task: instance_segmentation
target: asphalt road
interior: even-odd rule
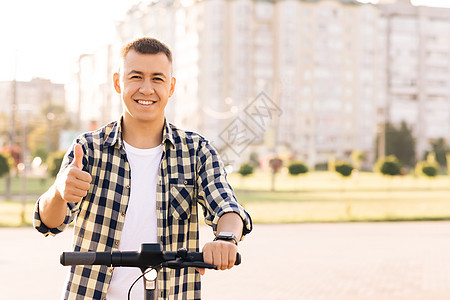
[[[203,290],[203,299],[225,300],[232,299],[368,299],[420,299],[433,300],[450,299],[450,222],[354,223],[332,224],[256,225],[253,232],[241,243],[240,248],[243,259],[243,264],[228,271],[208,271],[202,280]],[[31,228],[20,228],[14,229],[0,228],[0,300],[23,299],[59,299],[68,267],[59,266],[59,256],[62,251],[70,251],[71,231],[65,232],[56,238],[45,238]],[[201,243],[212,238],[209,228],[201,227]]]

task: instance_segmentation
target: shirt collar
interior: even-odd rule
[[[122,124],[123,116],[118,121],[111,124],[111,126],[107,126],[105,131],[104,140],[104,146],[112,146],[118,143],[119,148],[123,146],[122,131]],[[171,143],[174,148],[175,144],[175,140],[173,135],[173,131],[169,123],[164,119],[163,135],[162,140],[162,146],[167,142]]]
[[[172,144],[172,148],[176,147],[175,146],[175,140],[173,135],[173,131],[171,127],[171,124],[167,122],[166,118],[164,121],[163,136],[162,141],[162,145],[166,144],[166,142],[170,142]]]
[[[107,125],[105,129],[104,140],[104,146],[112,146],[116,144],[118,142],[119,146],[122,146],[122,130],[121,126],[122,122],[122,116],[118,121],[111,123],[108,127]]]

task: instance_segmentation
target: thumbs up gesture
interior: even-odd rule
[[[77,144],[74,148],[74,158],[70,165],[65,169],[63,173],[58,176],[56,183],[56,189],[59,194],[61,198],[68,202],[80,202],[82,198],[86,196],[89,189],[92,178],[90,174],[82,170],[83,168],[83,158],[84,154],[81,145]]]

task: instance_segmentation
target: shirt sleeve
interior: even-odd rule
[[[64,231],[67,227],[73,220],[75,215],[78,210],[78,206],[74,203],[67,203],[66,216],[63,223],[59,226],[55,228],[50,228],[45,225],[41,220],[39,212],[39,203],[40,197],[35,204],[34,213],[33,226],[34,224],[35,229],[46,236],[50,235],[54,236]]]
[[[243,227],[242,238],[252,230],[252,221],[250,216],[238,202],[232,188],[229,184],[226,178],[226,171],[218,153],[207,141],[198,148],[197,179],[198,195],[197,197],[198,203],[202,205],[206,224],[211,225],[215,234],[216,234],[218,222],[221,216],[232,211],[240,216],[244,225]]]
[[[53,236],[64,231],[67,227],[73,220],[75,216],[79,209],[79,203],[67,202],[66,216],[63,223],[59,226],[55,228],[49,228],[42,222],[39,211],[39,202],[43,196],[43,194],[36,202],[34,209],[33,225],[35,229],[46,236],[50,235]],[[74,145],[78,142],[78,138],[72,145],[68,152],[64,156],[60,169],[57,176],[59,176],[62,171],[70,164],[73,159],[74,154],[73,153]],[[53,185],[50,189],[56,188]]]

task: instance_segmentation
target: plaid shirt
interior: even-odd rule
[[[164,251],[175,251],[182,246],[190,251],[199,251],[198,212],[197,202],[202,206],[205,222],[216,231],[219,218],[227,212],[234,212],[240,215],[244,223],[243,235],[249,233],[252,228],[251,218],[238,203],[231,187],[226,180],[226,174],[218,154],[208,141],[196,133],[183,131],[166,122],[164,128],[162,145],[163,151],[157,181],[157,229],[159,241]],[[87,195],[80,203],[68,203],[66,217],[63,224],[56,228],[48,228],[40,220],[38,201],[35,208],[34,225],[37,230],[45,235],[55,235],[61,232],[75,219],[73,247],[75,251],[117,251],[130,195],[130,185],[131,175],[130,168],[123,145],[121,130],[121,121],[108,124],[99,130],[82,135],[73,142],[82,145],[84,151],[83,170],[91,174],[93,179]],[[104,266],[72,266],[64,299],[104,299],[112,276],[113,268]],[[200,275],[192,268],[177,270],[163,268],[158,278],[159,299],[200,299]],[[68,166],[73,159],[73,145],[65,155],[60,172]]]

